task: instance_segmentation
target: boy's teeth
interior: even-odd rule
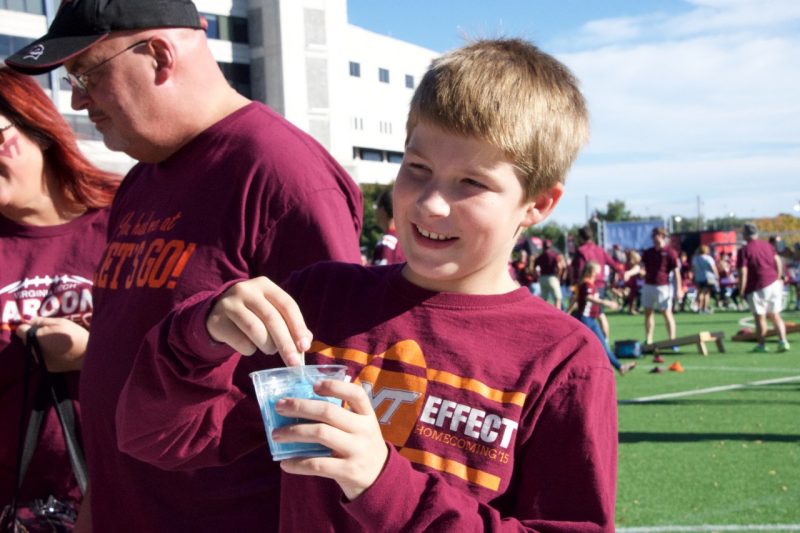
[[[427,231],[418,226],[417,227],[417,228],[421,235],[422,235],[427,238],[429,238],[435,240],[445,240],[449,238],[445,235],[443,235]]]

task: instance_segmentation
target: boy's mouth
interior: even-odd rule
[[[451,237],[446,235],[440,234],[434,232],[428,231],[424,229],[418,225],[414,225],[419,234],[426,238],[433,240],[440,241],[453,240],[457,237]]]

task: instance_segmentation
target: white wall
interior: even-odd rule
[[[399,165],[385,162],[361,161],[353,158],[353,147],[402,152],[405,136],[405,120],[413,90],[405,87],[405,74],[413,75],[416,86],[436,52],[348,24],[346,0],[194,0],[200,12],[252,18],[258,9],[262,16],[256,25],[262,28],[261,43],[251,47],[213,39],[209,43],[216,58],[223,62],[254,63],[264,71],[264,85],[261,89],[253,87],[254,94],[261,94],[271,106],[300,128],[316,137],[358,182],[388,182],[394,179]],[[46,30],[45,16],[0,10],[0,33],[39,38]],[[111,153],[98,142],[82,142],[81,146],[100,167],[125,171],[133,162],[125,154]],[[69,92],[62,92],[54,98],[63,113],[75,113],[69,107]],[[361,78],[349,76],[349,61],[361,63]],[[387,85],[378,81],[378,68],[387,68],[391,74]]]

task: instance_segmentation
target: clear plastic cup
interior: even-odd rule
[[[346,380],[346,365],[309,365],[304,366],[274,368],[250,373],[257,396],[270,450],[274,461],[279,461],[296,457],[307,457],[330,456],[332,450],[317,443],[285,442],[273,442],[272,431],[283,426],[309,422],[305,419],[285,417],[276,412],[275,405],[281,398],[295,398],[321,400],[340,406],[342,401],[336,398],[320,396],[314,393],[313,384],[323,379]]]

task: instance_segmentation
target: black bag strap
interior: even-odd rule
[[[27,347],[31,355],[39,360],[43,379],[43,385],[49,392],[52,403],[56,411],[61,426],[70,460],[77,483],[82,494],[86,493],[88,478],[86,463],[76,427],[76,421],[72,402],[67,393],[66,382],[63,375],[50,373],[47,369],[38,340],[35,327],[31,327],[27,333]]]
[[[23,364],[23,382],[20,418],[19,424],[14,493],[11,502],[3,516],[3,521],[0,525],[0,531],[15,531],[15,522],[20,493],[29,464],[37,445],[42,421],[47,407],[47,395],[43,384],[38,388],[34,401],[34,406],[26,420],[30,382],[33,360],[29,349],[26,353]],[[35,335],[35,326],[30,330]]]

